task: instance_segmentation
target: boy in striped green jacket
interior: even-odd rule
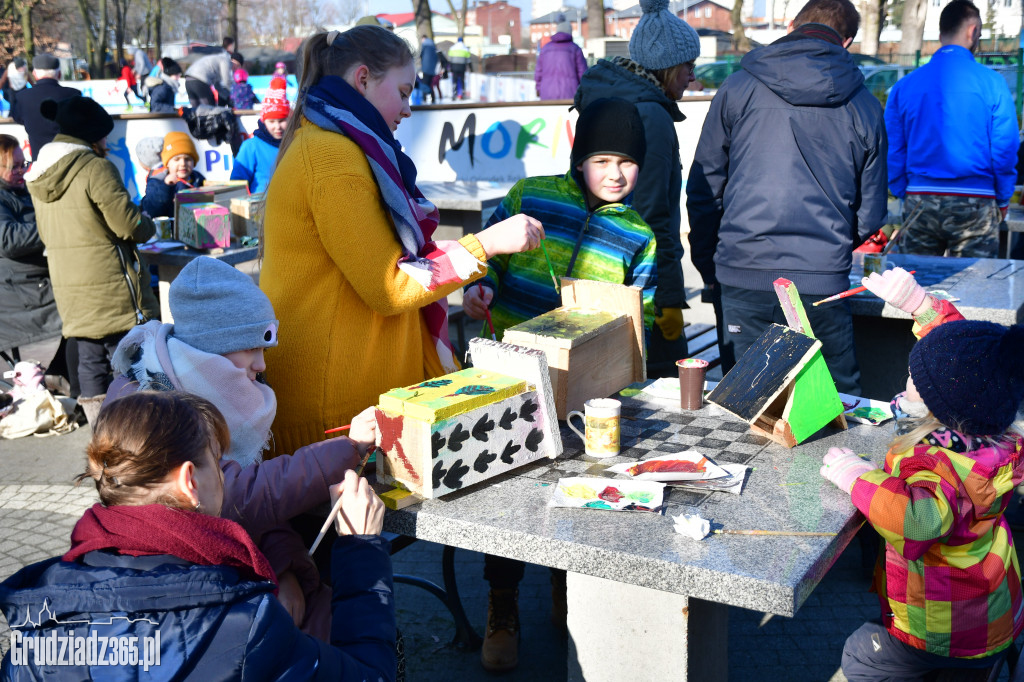
[[[580,114],[572,149],[570,170],[563,176],[532,177],[517,182],[487,222],[487,227],[522,212],[541,222],[545,230],[544,248],[509,256],[490,258],[487,277],[465,289],[463,306],[469,318],[483,320],[488,306],[499,341],[505,329],[561,306],[561,299],[553,282],[544,250],[550,259],[554,275],[631,285],[643,289],[645,328],[649,330],[656,314],[653,299],[656,281],[655,237],[648,224],[628,205],[646,150],[642,121],[634,105],[622,99],[597,99]]]
[[[563,176],[533,177],[518,181],[490,218],[487,227],[521,212],[543,223],[545,248],[555,275],[635,286],[643,290],[645,329],[649,332],[655,317],[656,245],[654,232],[627,203],[634,189],[646,151],[643,123],[635,106],[621,98],[596,99],[579,115],[572,149],[570,170]],[[498,340],[508,328],[561,306],[561,298],[555,287],[543,248],[489,259],[488,276],[464,290],[463,305],[468,317],[483,320],[489,306]],[[488,623],[481,651],[482,666],[490,672],[507,672],[517,665],[519,624],[516,589],[524,573],[524,563],[486,554],[484,576],[490,585]],[[564,603],[565,571],[552,571],[553,592]],[[488,336],[491,330],[483,328],[480,335]]]

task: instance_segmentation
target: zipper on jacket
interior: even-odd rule
[[[569,262],[564,277],[571,277],[578,254],[582,244],[583,237],[588,230],[591,217],[603,209],[613,206],[622,206],[621,202],[613,204],[604,204],[594,209],[588,209],[587,216],[583,227],[578,236]]]

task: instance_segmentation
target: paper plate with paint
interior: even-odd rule
[[[664,484],[652,481],[633,481],[594,477],[572,477],[559,479],[548,506],[553,507],[585,508],[618,511],[658,511],[663,504]]]
[[[615,473],[624,474],[637,481],[678,481],[714,479],[729,476],[728,472],[721,468],[700,452],[690,451],[660,456],[638,462],[617,464],[607,469]]]

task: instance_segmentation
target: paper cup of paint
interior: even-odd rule
[[[681,408],[685,410],[700,410],[703,404],[703,391],[705,380],[706,370],[709,364],[707,361],[696,358],[681,359],[676,363],[679,373]]]
[[[584,440],[586,456],[600,458],[609,457],[618,455],[620,447],[620,415],[621,405],[620,401],[613,399],[592,399],[585,402],[584,407],[584,412],[572,411],[567,415],[566,422],[569,427]],[[574,416],[580,417],[584,422],[584,432],[573,426],[572,420]]]
[[[887,264],[887,256],[879,253],[865,253],[863,256],[863,273],[865,277],[869,276],[873,272],[881,274],[886,270]]]

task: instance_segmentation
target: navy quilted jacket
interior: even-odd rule
[[[64,635],[137,636],[141,652],[143,639],[159,635],[160,661],[145,671],[142,666],[90,667],[86,665],[36,666],[34,651],[22,665],[13,665],[10,651],[0,665],[0,680],[197,680],[360,680],[392,682],[396,677],[395,624],[392,575],[387,541],[377,536],[350,536],[337,539],[332,553],[333,605],[332,646],[301,633],[274,594],[272,582],[242,580],[234,568],[194,565],[173,556],[130,556],[98,551],[84,555],[82,562],[63,562],[57,557],[26,567],[0,584],[0,606],[9,623],[25,635]]]

